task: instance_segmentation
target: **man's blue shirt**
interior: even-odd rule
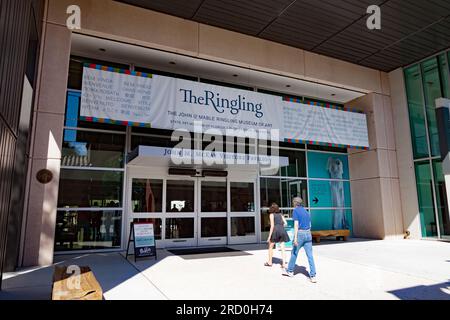
[[[306,230],[310,229],[311,227],[311,220],[310,213],[302,206],[297,206],[293,211],[293,220],[299,222],[299,229]]]

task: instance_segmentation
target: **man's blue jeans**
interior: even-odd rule
[[[316,271],[313,257],[312,248],[312,236],[310,231],[298,230],[298,245],[293,247],[290,259],[287,270],[289,272],[293,272],[294,270],[298,254],[301,248],[304,247],[308,259],[310,270],[310,277],[316,277]]]

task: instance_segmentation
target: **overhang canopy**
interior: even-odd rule
[[[260,0],[244,1],[222,0],[119,0],[119,2],[127,3],[191,20],[288,45],[387,72],[414,62],[450,47],[450,1],[446,0],[311,0]],[[365,12],[370,5],[379,5],[381,9],[381,30],[369,30],[365,24],[369,15]]]
[[[265,156],[263,155],[258,156],[240,153],[220,152],[215,152],[200,150],[169,148],[141,145],[128,154],[127,161],[127,166],[160,166],[167,167],[178,166],[186,168],[212,168],[217,169],[244,168],[258,168],[259,164],[267,168],[270,163],[274,164],[278,162],[280,167],[284,167],[289,165],[289,161],[288,157]],[[184,162],[180,163],[182,159]],[[215,163],[212,162],[216,159]]]

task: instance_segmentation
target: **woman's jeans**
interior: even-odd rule
[[[313,257],[312,248],[312,236],[310,231],[298,230],[298,245],[293,247],[290,259],[287,270],[289,272],[293,272],[294,270],[298,254],[301,248],[304,247],[308,260],[310,268],[310,277],[314,277],[316,275],[316,271]]]

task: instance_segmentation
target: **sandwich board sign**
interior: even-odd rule
[[[144,223],[131,222],[130,234],[127,249],[126,258],[129,254],[129,247],[131,242],[133,242],[134,248],[133,253],[134,251],[135,262],[136,258],[153,257],[157,258],[156,253],[156,245],[154,233],[154,225],[151,223]]]

